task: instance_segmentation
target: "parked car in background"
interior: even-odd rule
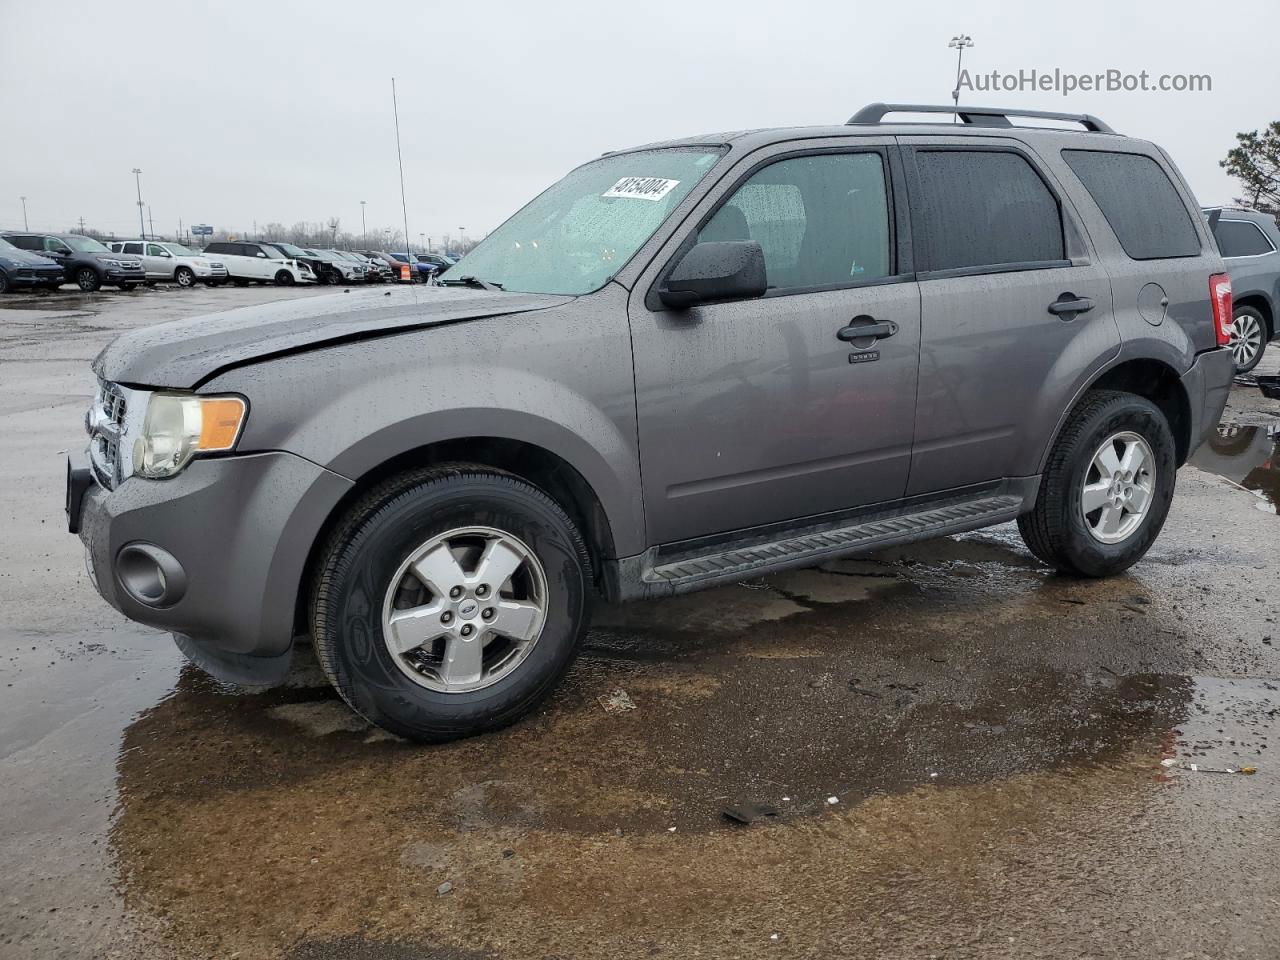
[[[16,247],[51,259],[61,265],[67,279],[77,284],[82,291],[93,292],[105,285],[114,285],[123,290],[134,289],[146,280],[146,276],[139,258],[115,254],[99,241],[83,235],[28,232],[7,232],[1,235]]]
[[[148,282],[172,281],[183,287],[190,287],[200,282],[213,286],[222,285],[228,278],[228,271],[221,261],[189,249],[178,243],[155,241],[127,240],[110,242],[108,246],[113,252],[136,256],[141,260]]]
[[[46,257],[18,248],[8,241],[0,238],[0,294],[22,289],[39,288],[54,289],[64,282],[65,274],[62,266]]]
[[[214,257],[225,265],[228,275],[235,284],[242,285],[252,282],[286,285],[303,282],[314,282],[316,278],[307,265],[285,255],[270,244],[254,242],[227,241],[210,243],[204,250],[204,256]]]
[[[413,277],[416,282],[429,282],[442,268],[437,264],[419,259],[419,255],[411,255],[405,252],[392,252],[391,255],[397,262],[411,266],[414,272]]]
[[[401,266],[408,266],[407,261],[398,259],[390,253],[383,251],[374,251],[362,251],[366,256],[385,265],[395,280],[399,281],[401,277]],[[410,283],[414,279],[411,267]]]
[[[368,269],[363,265],[355,263],[333,250],[323,249],[317,250],[307,249],[308,255],[318,257],[333,268],[324,275],[323,281],[334,284],[364,282]]]
[[[415,257],[419,263],[425,263],[435,266],[438,272],[442,272],[448,269],[457,263],[458,259],[447,254],[425,253],[415,254]]]
[[[366,277],[369,282],[381,282],[394,278],[394,272],[391,267],[380,260],[355,251],[338,251],[345,256],[352,259],[366,267],[367,273]]]
[[[1181,466],[1216,431],[1233,379],[1230,278],[1187,184],[1163,150],[1085,115],[1031,113],[1084,127],[1079,131],[1015,125],[1002,109],[872,104],[843,125],[720,133],[610,153],[575,168],[494,230],[429,296],[396,289],[265,305],[123,333],[98,355],[87,451],[68,464],[67,517],[86,545],[95,588],[129,618],[171,632],[191,660],[225,681],[259,684],[283,681],[297,635],[310,633],[322,670],[355,712],[401,736],[431,742],[509,725],[547,697],[571,666],[595,603],[664,597],[1013,520],[1032,554],[1051,568],[1083,578],[1115,575],[1138,563],[1161,534]],[[934,113],[935,123],[885,123],[887,112]]]
[[[364,270],[363,278],[363,282],[375,282],[381,279],[381,275],[375,270],[367,259],[357,254],[348,251],[338,250],[330,250],[329,252],[334,254],[350,263],[360,266]]]
[[[269,240],[260,242],[278,251],[285,257],[306,265],[310,269],[317,282],[321,283],[328,282],[325,276],[333,271],[332,265],[326,261],[291,243],[283,241]]]
[[[1280,229],[1274,216],[1253,210],[1220,207],[1204,209],[1232,281],[1234,318],[1231,346],[1239,372],[1248,372],[1258,365],[1269,342],[1280,337],[1280,325],[1275,311],[1280,304]]]

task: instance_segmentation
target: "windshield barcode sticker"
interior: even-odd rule
[[[641,199],[653,201],[659,201],[678,185],[680,181],[661,178],[647,177],[624,177],[618,181],[607,191],[602,196],[607,198],[612,197]]]

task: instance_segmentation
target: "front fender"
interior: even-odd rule
[[[500,438],[536,445],[563,459],[581,474],[601,501],[618,555],[638,554],[645,548],[630,342],[624,307],[625,290],[613,286],[558,308],[518,315],[468,320],[323,348],[229,371],[205,386],[211,392],[232,391],[248,396],[251,409],[239,450],[286,450],[297,454],[355,481],[394,457],[432,443],[469,438]]]

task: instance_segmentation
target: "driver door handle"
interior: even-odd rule
[[[897,324],[891,321],[874,321],[870,316],[860,316],[854,318],[850,324],[838,330],[837,335],[838,339],[846,342],[869,337],[880,339],[890,337],[897,333],[899,328]]]
[[[1048,311],[1055,315],[1068,315],[1064,319],[1071,319],[1074,315],[1092,310],[1095,302],[1089,298],[1077,298],[1072,294],[1064,294],[1048,306]]]

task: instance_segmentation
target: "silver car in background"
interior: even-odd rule
[[[213,286],[219,286],[228,280],[228,272],[224,263],[217,259],[186,247],[178,242],[127,240],[123,241],[113,241],[108,245],[113,252],[134,255],[141,260],[148,282],[171,281],[183,287],[192,287],[198,282]]]

